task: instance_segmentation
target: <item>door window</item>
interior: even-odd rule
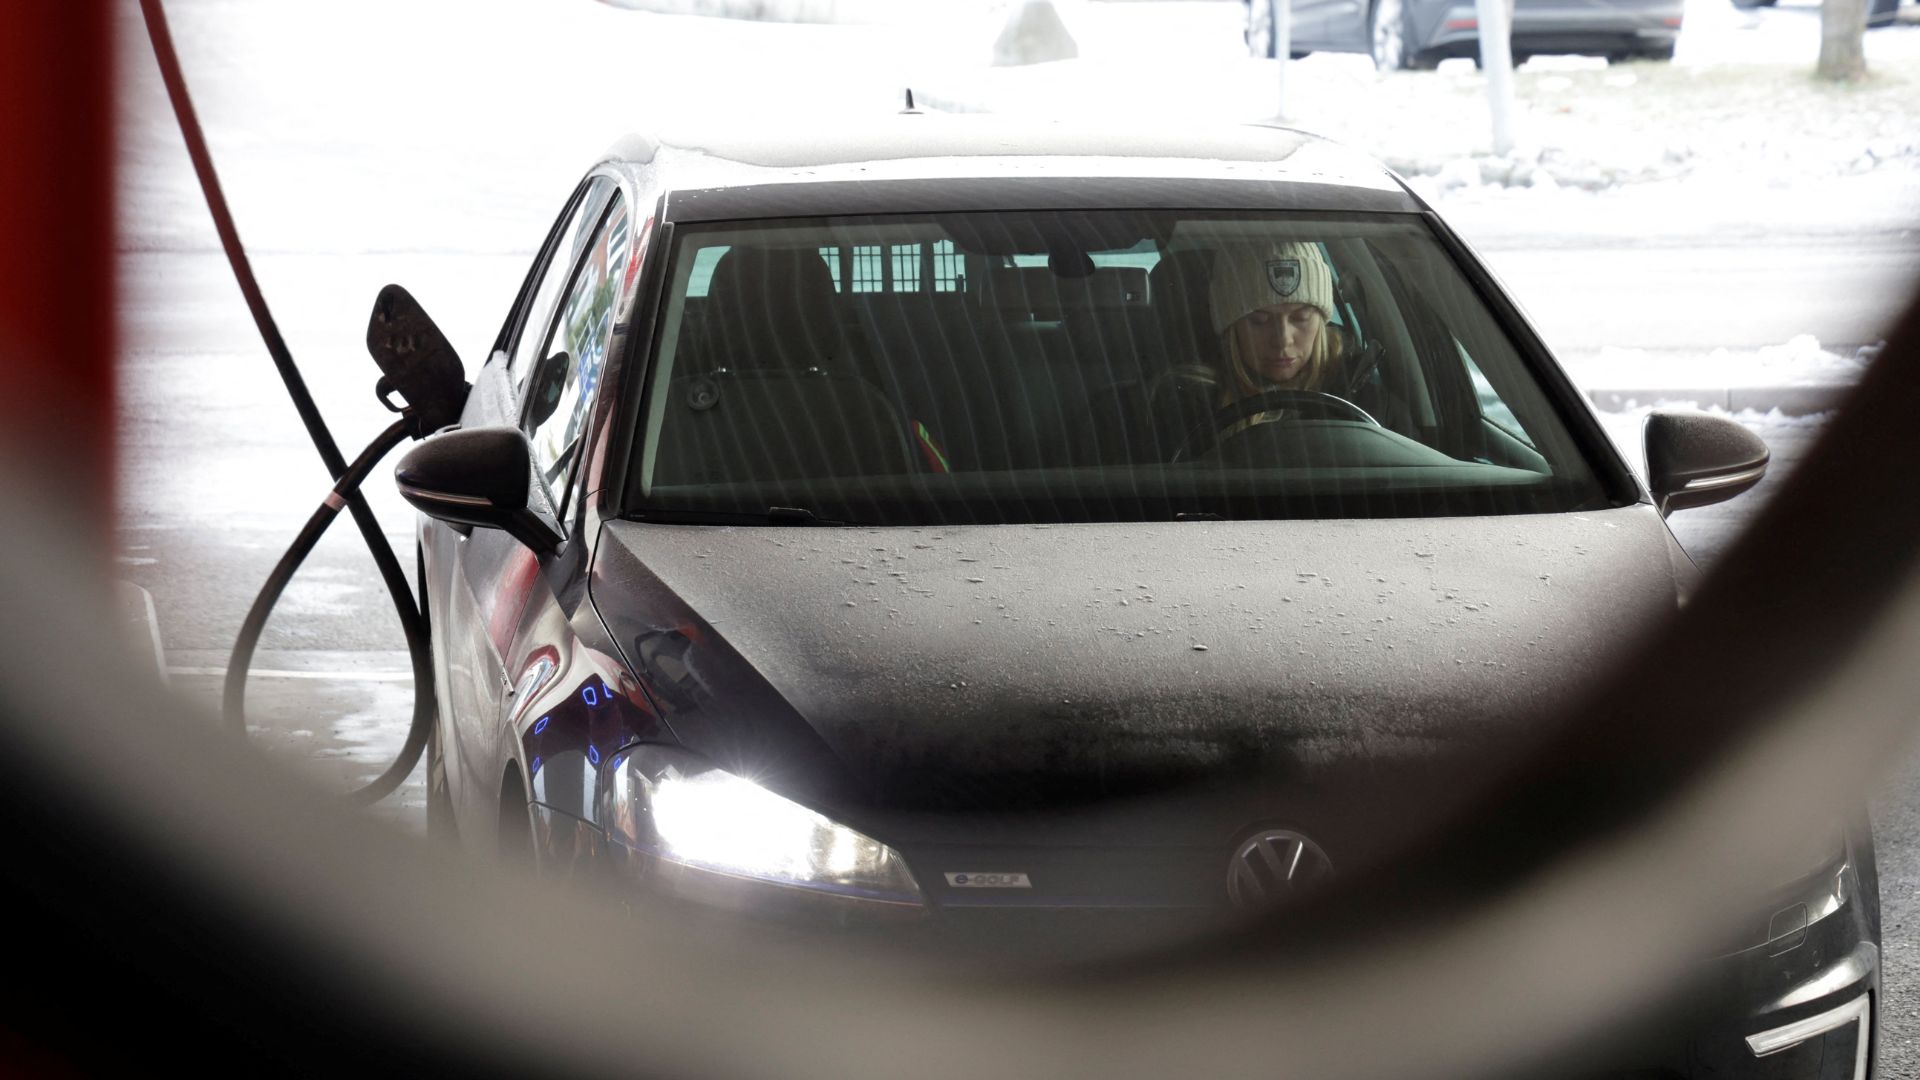
[[[511,373],[516,396],[521,394],[538,358],[539,347],[546,341],[557,299],[591,236],[591,230],[612,188],[612,180],[595,176],[572,203],[549,248],[542,256],[546,261],[541,271],[538,283],[521,313],[514,342],[509,347]]]
[[[1486,422],[1495,425],[1506,434],[1519,440],[1531,448],[1533,441],[1513,411],[1500,396],[1492,384],[1468,354],[1464,346],[1456,341],[1456,346],[1473,384],[1477,401]]]
[[[588,244],[574,280],[557,307],[551,332],[526,398],[525,422],[539,474],[563,519],[567,511],[571,476],[612,338],[616,296],[631,244],[631,223],[625,201],[616,193],[600,226]]]

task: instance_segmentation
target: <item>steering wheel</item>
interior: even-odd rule
[[[1312,418],[1358,421],[1378,427],[1380,423],[1358,405],[1342,397],[1320,391],[1284,388],[1268,388],[1232,402],[1215,411],[1209,421],[1188,430],[1171,457],[1172,462],[1185,461],[1203,449],[1211,448],[1256,426],[1282,419],[1290,420]],[[1285,417],[1266,417],[1270,413],[1285,413]]]

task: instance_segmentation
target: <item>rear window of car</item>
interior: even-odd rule
[[[1555,513],[1617,504],[1618,469],[1574,410],[1548,390],[1425,221],[1416,215],[1088,211],[875,216],[681,226],[675,231],[662,317],[647,374],[629,506],[659,518],[919,524]]]

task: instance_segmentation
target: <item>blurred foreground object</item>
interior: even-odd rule
[[[21,0],[0,10],[0,144],[8,148],[0,157],[0,360],[7,374],[0,386],[0,445],[7,461],[60,475],[69,496],[60,512],[83,515],[101,537],[112,509],[112,428],[114,413],[114,320],[112,136],[113,97],[111,20],[107,5],[96,0]]]

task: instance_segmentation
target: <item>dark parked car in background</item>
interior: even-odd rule
[[[1478,16],[1474,0],[1292,0],[1290,51],[1295,58],[1317,51],[1369,53],[1381,70],[1430,68],[1448,57],[1478,58]],[[1516,64],[1535,54],[1593,54],[1616,60],[1638,59],[1671,60],[1682,21],[1684,0],[1514,0],[1512,50]],[[1247,0],[1249,49],[1257,56],[1274,56],[1274,0]]]
[[[1664,517],[1739,494],[1765,473],[1766,447],[1726,418],[1655,413],[1646,430],[1647,484],[1630,472],[1580,395],[1485,269],[1429,207],[1383,167],[1320,139],[1262,125],[1159,135],[915,114],[847,133],[622,142],[567,201],[476,379],[460,426],[423,441],[396,470],[402,493],[423,512],[418,551],[441,693],[427,761],[429,830],[477,852],[529,859],[544,874],[975,954],[1088,956],[1179,941],[1302,897],[1391,850],[1463,797],[1455,764],[1538,732],[1638,629],[1685,601],[1698,577]],[[1870,837],[1859,814],[1837,808],[1826,841],[1765,895],[1727,898],[1723,934],[1687,963],[1712,975],[1711,1021],[1624,1064],[1660,1075],[1866,1076],[1876,1032],[1878,897]],[[1272,308],[1320,312],[1315,389],[1228,378],[1237,328]]]

